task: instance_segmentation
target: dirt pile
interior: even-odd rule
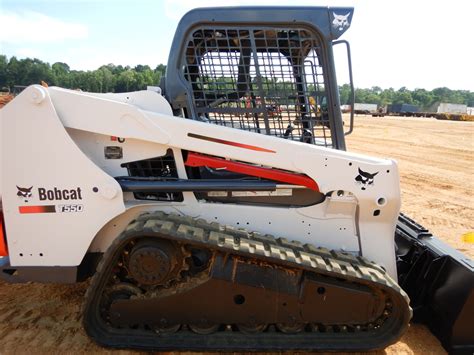
[[[1,108],[6,105],[6,104],[12,100],[13,100],[14,96],[8,93],[1,93],[0,91],[0,108]]]

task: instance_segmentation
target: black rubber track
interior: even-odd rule
[[[408,295],[381,268],[363,258],[295,242],[290,242],[285,239],[243,230],[178,215],[157,212],[142,215],[130,224],[126,229],[112,244],[103,256],[86,294],[83,312],[83,324],[88,335],[100,345],[115,348],[129,348],[166,351],[171,350],[219,351],[365,351],[382,349],[396,342],[405,331],[411,318]],[[332,277],[336,279],[367,286],[387,296],[382,302],[390,302],[390,312],[384,312],[377,321],[369,323],[358,330],[344,331],[318,331],[287,334],[270,330],[256,334],[244,334],[234,330],[224,330],[208,335],[200,335],[186,329],[171,334],[161,335],[145,329],[116,329],[101,318],[100,301],[104,290],[112,275],[112,270],[119,255],[126,244],[136,237],[157,237],[179,241],[185,244],[198,246],[277,264],[282,266],[296,268]]]

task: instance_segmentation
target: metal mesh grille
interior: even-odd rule
[[[143,178],[178,178],[178,174],[174,157],[173,152],[169,149],[166,155],[159,157],[125,163],[120,166],[126,168],[130,177]],[[174,201],[183,201],[183,194],[179,192],[178,193],[160,192],[151,193],[139,192],[135,192],[134,195],[135,199],[140,200]]]
[[[170,153],[162,157],[148,159],[126,163],[120,166],[127,168],[129,176],[136,177],[178,177],[175,161],[173,156],[171,152]]]
[[[332,146],[330,126],[324,82],[323,67],[321,61],[319,39],[315,33],[305,29],[288,29],[244,28],[224,29],[202,27],[192,33],[186,52],[184,71],[185,78],[190,82],[192,89],[193,112],[198,119],[221,125],[326,146]]]

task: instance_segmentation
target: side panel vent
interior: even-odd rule
[[[166,155],[159,157],[125,163],[120,166],[126,168],[130,177],[147,178],[178,178],[178,174],[174,157],[172,150],[168,150]],[[142,200],[169,201],[174,201],[179,202],[183,201],[183,193],[166,193],[162,192],[154,193],[143,193],[134,193],[135,199]]]

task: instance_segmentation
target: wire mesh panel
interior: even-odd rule
[[[121,167],[127,168],[128,176],[135,178],[146,179],[159,179],[161,178],[165,180],[168,179],[178,178],[178,174],[174,157],[172,150],[168,150],[165,156],[135,161],[122,164]],[[183,194],[180,192],[134,192],[135,199],[140,200],[176,201],[183,201]]]
[[[287,28],[214,28],[202,27],[191,33],[183,64],[184,75],[193,91],[189,93],[192,100],[192,114],[198,119],[212,123],[269,135],[326,146],[332,146],[330,124],[329,120],[319,37],[309,29]]]

